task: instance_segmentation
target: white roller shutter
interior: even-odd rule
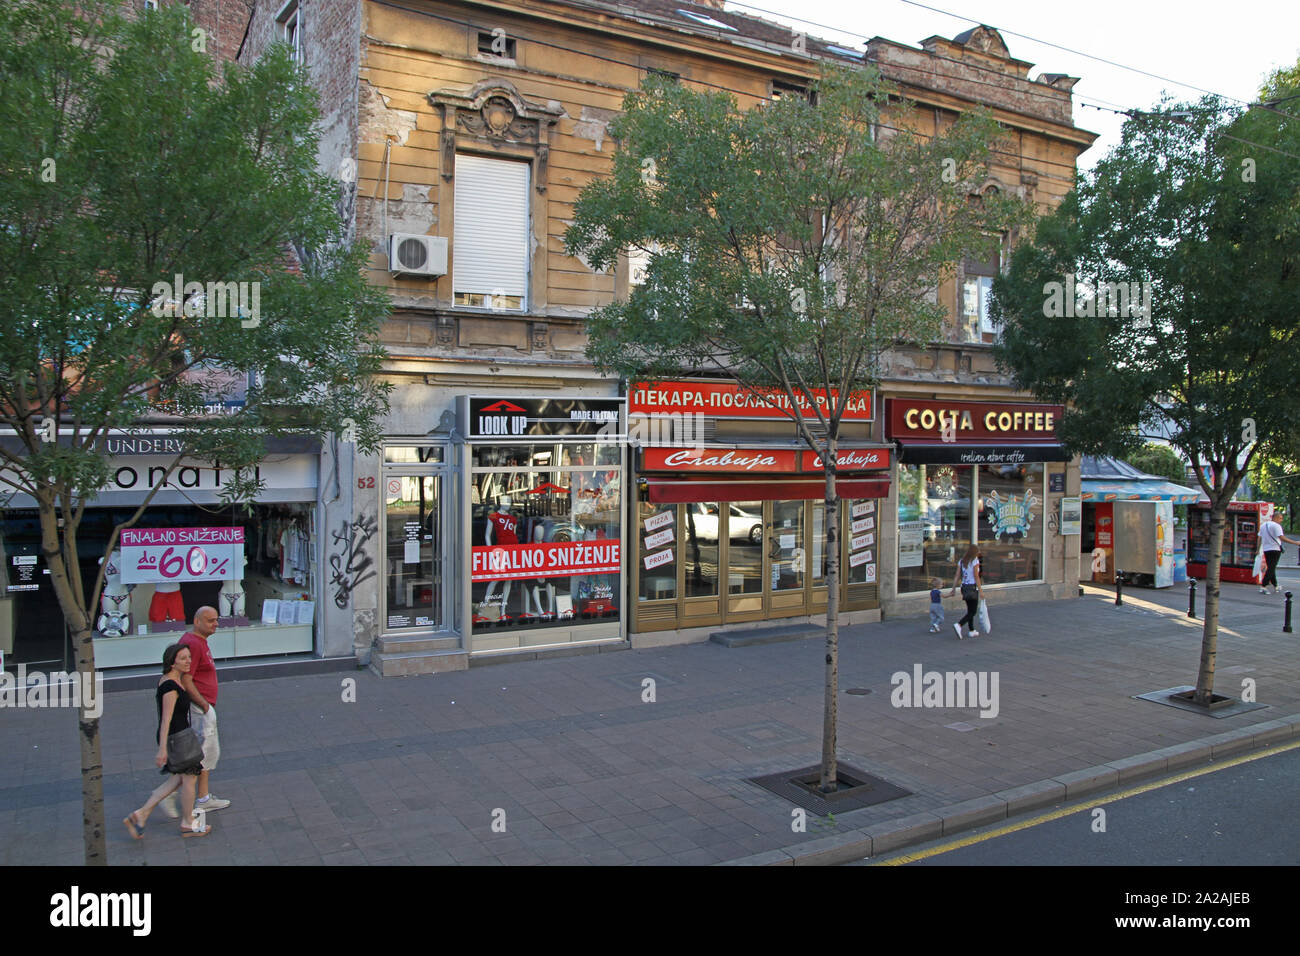
[[[529,167],[528,163],[493,159],[466,154],[456,154],[453,259],[453,289],[455,294],[472,294],[518,296],[526,303],[529,253]]]

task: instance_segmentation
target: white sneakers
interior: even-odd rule
[[[963,640],[963,636],[961,626],[959,623],[954,623],[953,626],[959,640]]]

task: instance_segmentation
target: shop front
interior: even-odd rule
[[[108,560],[102,597],[94,617],[96,666],[105,668],[158,664],[165,647],[180,637],[200,606],[218,608],[218,629],[211,642],[215,658],[228,659],[314,652],[320,579],[317,492],[320,459],[316,442],[268,439],[268,454],[256,471],[266,487],[255,505],[223,505],[219,492],[231,474],[219,464],[182,460],[132,527],[124,531]],[[0,521],[0,551],[8,572],[0,608],[0,648],[14,663],[71,665],[73,658],[69,637],[40,548],[39,522],[34,500],[20,494],[11,497]],[[78,534],[80,573],[89,596],[113,529],[133,515],[150,489],[159,484],[178,449],[165,434],[106,437],[103,450],[113,458],[109,485],[87,506]]]
[[[469,490],[459,514],[465,566],[461,580],[465,631],[471,656],[623,640],[624,568],[625,402],[622,398],[465,396],[460,399],[464,435],[463,486]]]
[[[793,436],[793,425],[774,399],[748,394],[729,382],[687,382],[633,384],[629,400],[630,435],[641,446],[635,455],[637,494],[632,522],[635,554],[630,569],[634,635],[810,616],[825,612],[827,551],[824,527],[825,478],[819,457]],[[846,612],[874,612],[878,607],[879,506],[889,492],[890,448],[871,442],[872,402],[869,394],[854,401],[847,416],[849,434],[837,452],[837,491],[841,500],[838,542],[842,586],[840,607]]]
[[[900,614],[910,612],[933,587],[951,588],[960,560],[973,543],[982,550],[982,577],[989,588],[1058,584],[1074,578],[1073,568],[1066,568],[1072,548],[1059,525],[1060,500],[1066,492],[1069,458],[1057,439],[1056,426],[1063,409],[1058,405],[890,397],[886,402],[886,437],[898,443],[899,459],[893,517],[896,521],[896,579],[892,597]],[[1069,482],[1077,488],[1077,469]]]

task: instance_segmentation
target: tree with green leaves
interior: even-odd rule
[[[629,298],[598,309],[589,316],[589,355],[598,368],[635,380],[657,380],[711,371],[782,408],[824,467],[827,609],[824,725],[820,787],[830,791],[837,785],[836,708],[838,674],[839,510],[834,477],[842,419],[849,402],[877,385],[881,353],[898,343],[925,343],[938,339],[944,314],[932,292],[952,263],[1016,221],[1024,207],[1004,195],[974,196],[997,140],[999,127],[984,113],[971,113],[933,137],[911,131],[909,107],[872,67],[827,67],[807,97],[787,96],[744,111],[724,92],[700,91],[656,75],[628,97],[612,132],[618,144],[612,176],[594,181],[580,194],[566,247],[601,271],[630,249],[649,256],[644,282],[633,286]]]
[[[0,425],[17,436],[20,452],[0,445],[0,490],[25,492],[38,506],[42,554],[73,641],[78,672],[86,679],[94,672],[93,623],[105,575],[83,582],[77,545],[81,519],[109,478],[110,462],[102,451],[105,436],[165,426],[191,459],[219,462],[238,477],[224,489],[229,498],[247,501],[260,490],[253,469],[269,436],[353,433],[361,446],[375,447],[389,388],[375,377],[382,365],[377,333],[388,299],[364,280],[365,247],[344,243],[335,206],[338,185],[316,171],[318,111],[312,89],[283,49],[275,49],[251,69],[216,68],[181,6],[133,19],[108,0],[68,5],[21,1],[0,7],[0,311]],[[83,703],[79,713],[86,863],[105,863],[99,724]],[[112,530],[106,557],[183,460],[177,456],[129,520]],[[240,381],[249,382],[245,404],[229,414],[211,415],[209,406]]]
[[[1020,386],[1068,407],[1060,425],[1062,437],[1075,450],[1124,456],[1148,437],[1162,436],[1190,461],[1211,504],[1205,623],[1194,700],[1207,706],[1213,697],[1222,541],[1227,506],[1252,460],[1286,441],[1300,417],[1300,217],[1295,214],[1300,197],[1300,66],[1274,74],[1261,92],[1262,103],[1242,112],[1210,96],[1193,105],[1164,105],[1154,112],[1132,113],[1116,146],[1038,226],[1035,240],[1018,248],[1007,274],[995,280],[992,313],[1005,324],[998,357]]]
[[[1130,453],[1127,462],[1144,473],[1166,478],[1170,481],[1182,485],[1187,481],[1185,463],[1170,446],[1147,441],[1146,444]]]

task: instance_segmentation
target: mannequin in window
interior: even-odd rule
[[[525,617],[531,617],[533,608],[536,607],[536,616],[543,621],[552,621],[555,617],[556,588],[552,579],[539,578],[529,582],[525,596]],[[548,522],[539,522],[534,525],[532,539],[534,543],[543,543],[548,540],[547,527]],[[546,609],[543,611],[542,596],[544,592],[546,596]]]
[[[518,519],[511,513],[512,499],[504,495],[499,498],[495,511],[489,513],[485,527],[485,543],[490,547],[495,545],[506,546],[518,544]],[[505,580],[503,590],[500,621],[505,624],[509,619],[506,610],[509,604],[513,581]],[[490,581],[481,607],[493,605],[498,581]]]
[[[245,556],[240,567],[241,578],[223,581],[219,598],[219,614],[224,617],[245,617],[245,594],[242,582],[242,577],[247,565],[247,559]]]
[[[128,599],[135,585],[127,585],[122,582],[121,571],[123,564],[121,552],[116,549],[108,556],[101,602],[102,613],[97,623],[98,630],[106,637],[122,636],[129,633],[131,628],[131,611]],[[101,557],[100,564],[106,563]]]

